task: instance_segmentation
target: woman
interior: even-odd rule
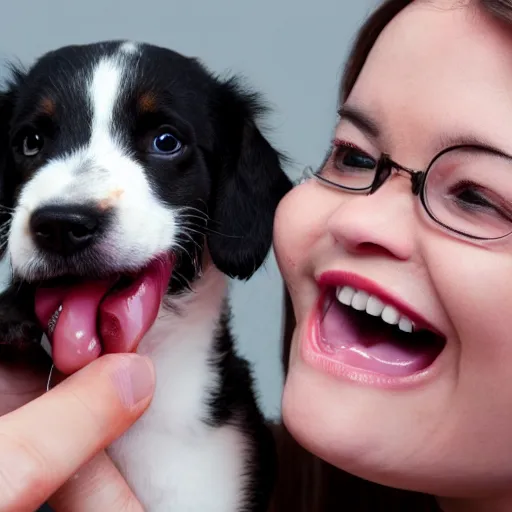
[[[281,203],[275,221],[275,249],[291,298],[296,325],[293,331],[283,402],[283,419],[290,433],[305,449],[338,468],[374,484],[343,475],[314,460],[313,483],[303,482],[299,503],[291,504],[294,493],[280,498],[275,510],[329,510],[350,503],[346,510],[394,510],[493,511],[512,510],[512,388],[509,383],[512,354],[510,311],[512,299],[508,277],[512,268],[512,198],[512,140],[509,133],[512,114],[512,1],[394,0],[384,3],[365,25],[351,54],[342,84],[339,119],[333,135],[334,142],[315,177],[295,187]],[[279,490],[283,493],[293,467],[282,457],[283,475]],[[292,452],[292,440],[283,441]]]
[[[380,510],[400,511],[441,510],[446,512],[511,510],[512,389],[509,382],[512,347],[509,339],[512,297],[506,277],[512,268],[512,160],[512,144],[507,132],[512,114],[512,1],[392,0],[383,4],[364,26],[350,58],[342,85],[339,120],[334,133],[335,142],[315,176],[296,187],[281,203],[275,222],[275,249],[292,301],[284,359],[287,376],[283,400],[283,418],[287,429],[276,428],[282,472],[274,504],[275,511]],[[90,486],[70,483],[63,488],[66,496],[89,495]]]

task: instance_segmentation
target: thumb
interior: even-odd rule
[[[130,427],[149,405],[154,388],[154,372],[149,359],[133,354],[113,354],[101,357],[67,379],[47,393],[17,410],[0,418],[0,480],[1,512],[21,511],[33,511],[59,488],[82,466]]]

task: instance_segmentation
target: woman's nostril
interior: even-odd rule
[[[369,242],[362,242],[357,245],[357,252],[361,255],[378,255],[393,256],[393,252],[387,249],[383,245],[379,245],[375,243]]]

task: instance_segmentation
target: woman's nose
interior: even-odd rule
[[[415,243],[415,233],[416,221],[414,209],[415,198],[411,192],[410,180],[407,176],[394,175],[373,194],[369,195],[345,195],[339,207],[333,212],[328,221],[328,229],[337,242],[343,245],[346,251],[350,253],[363,253],[384,254],[402,260],[407,260],[412,256]]]

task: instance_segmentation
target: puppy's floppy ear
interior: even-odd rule
[[[281,167],[283,156],[275,150],[257,127],[256,122],[264,110],[258,97],[243,90],[234,78],[221,84],[213,106],[213,116],[217,142],[214,152],[213,196],[209,208],[210,221],[207,243],[214,264],[224,273],[233,278],[248,279],[263,263],[271,247],[274,215],[279,201],[293,186]]]

